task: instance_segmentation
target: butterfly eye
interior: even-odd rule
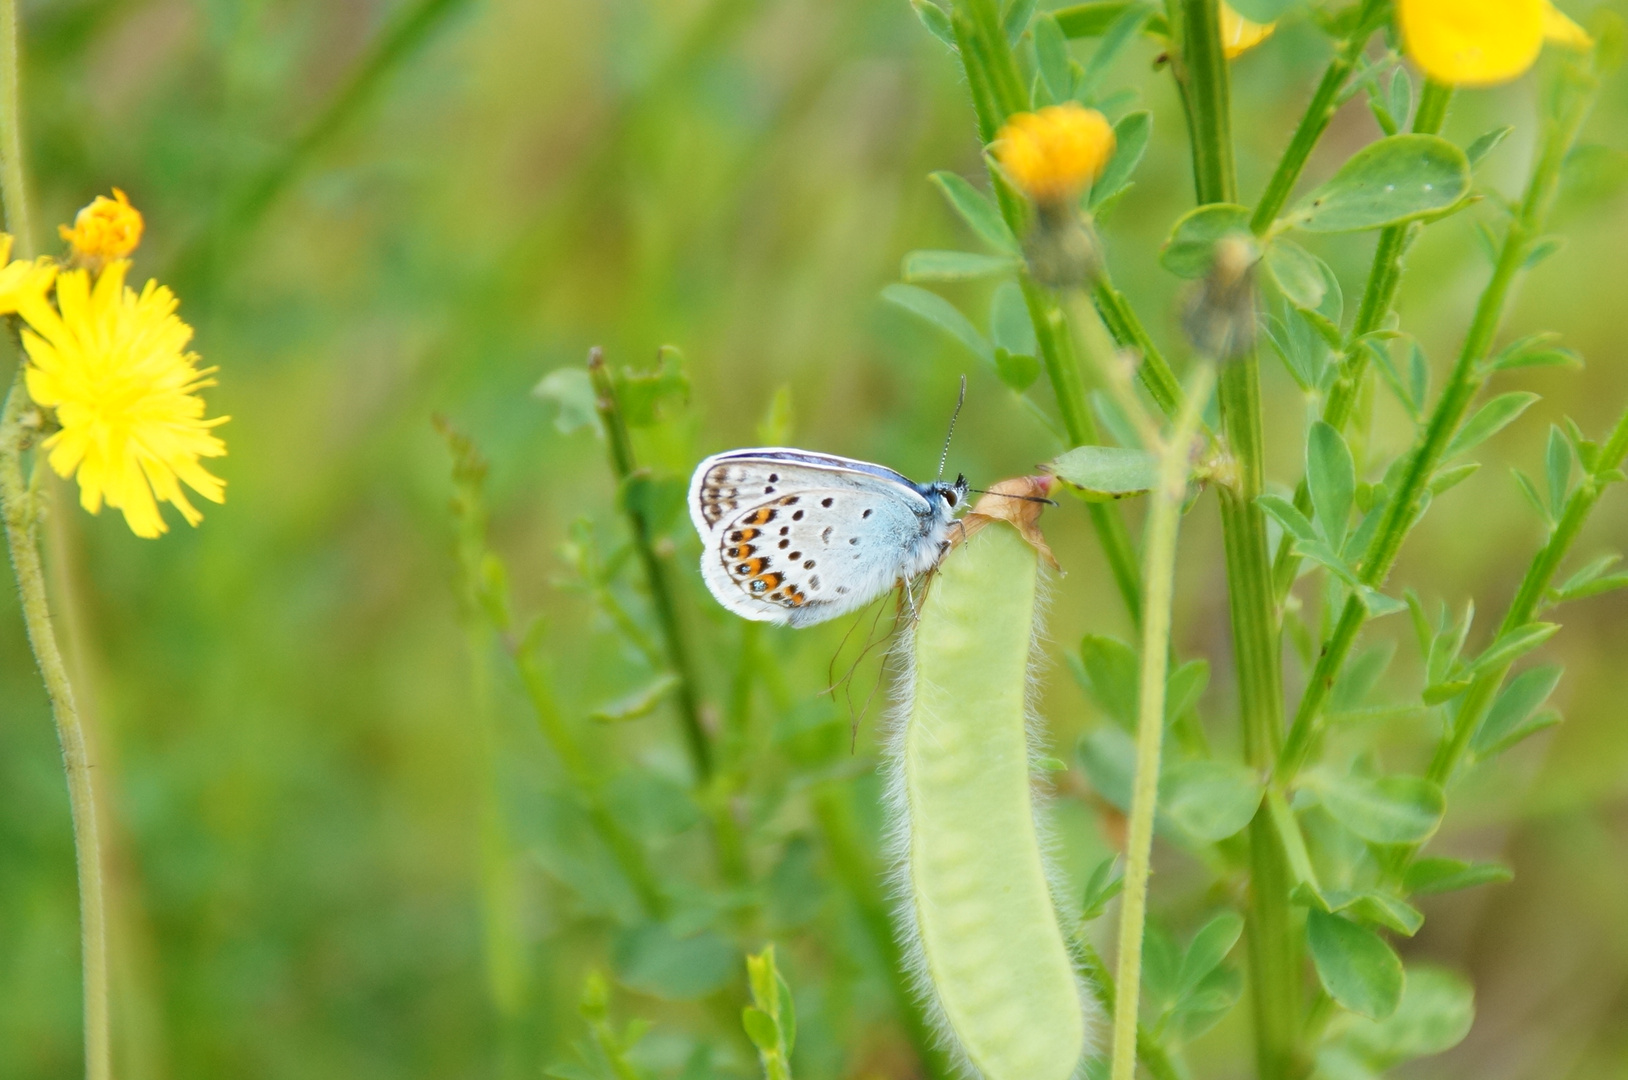
[[[946,489],[943,494],[948,506],[952,508],[956,507],[958,503],[958,494],[952,489]]]

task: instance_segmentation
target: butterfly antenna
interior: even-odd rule
[[[952,415],[943,448],[937,479],[942,480],[947,460],[950,444],[956,421],[964,403],[967,383],[964,373],[960,379],[960,385],[957,403]]]
[[[1047,498],[992,491],[985,489],[969,488],[969,492],[981,494],[989,494],[1019,500],[1045,504],[1055,507],[1059,505],[1055,500]]]

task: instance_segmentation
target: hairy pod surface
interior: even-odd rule
[[[988,1080],[1062,1080],[1074,1074],[1085,1046],[1086,1026],[1080,991],[1051,896],[1031,788],[1027,697],[1039,585],[1039,552],[1009,523],[992,520],[943,562],[922,606],[909,651],[902,729],[896,734],[894,822],[901,853],[900,915],[926,991],[936,1003],[944,1026],[977,1071]]]

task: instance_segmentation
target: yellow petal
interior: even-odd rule
[[[1397,12],[1408,56],[1432,79],[1449,85],[1464,86],[1489,85],[1514,79],[1530,68],[1537,58],[1543,40],[1545,0],[1398,0]]]
[[[1543,19],[1543,34],[1545,39],[1562,46],[1582,51],[1586,51],[1592,48],[1594,43],[1590,35],[1578,24],[1562,12],[1551,3],[1546,2],[1544,6]]]
[[[1220,31],[1224,54],[1228,60],[1234,59],[1271,36],[1275,29],[1275,22],[1263,24],[1254,22],[1238,14],[1230,5],[1222,2],[1219,9]]]
[[[1115,149],[1114,129],[1100,112],[1069,102],[1062,105],[1043,108],[1035,112],[1013,114],[1001,130],[994,144],[995,156],[1008,177],[1028,197],[1038,203],[1064,202],[1078,195],[1102,173]]]

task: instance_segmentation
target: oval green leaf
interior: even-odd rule
[[[1224,236],[1248,231],[1249,209],[1240,205],[1217,203],[1199,207],[1178,219],[1159,255],[1161,265],[1177,276],[1188,279],[1199,279],[1207,274],[1213,261],[1214,244]]]
[[[1335,777],[1326,772],[1312,777],[1312,784],[1324,806],[1335,819],[1362,838],[1375,843],[1406,844],[1421,843],[1435,833],[1445,809],[1445,799],[1440,785],[1421,777],[1398,775],[1379,777]]]
[[[1383,1020],[1396,1012],[1403,992],[1405,977],[1402,963],[1390,946],[1376,933],[1348,919],[1308,908],[1306,927],[1308,945],[1321,983],[1330,996],[1351,1011],[1376,1020]]]
[[[1082,446],[1066,452],[1050,463],[1049,470],[1060,479],[1084,492],[1088,498],[1103,501],[1145,493],[1154,487],[1158,479],[1159,462],[1155,455],[1143,450],[1119,447],[1095,446]]]
[[[1401,223],[1447,209],[1466,195],[1471,185],[1470,167],[1463,151],[1436,135],[1404,134],[1377,140],[1353,156],[1327,182],[1304,198],[1291,218],[1300,228],[1316,232],[1339,232],[1371,229]]]
[[[1256,773],[1241,764],[1210,760],[1197,760],[1172,764],[1161,775],[1161,801],[1164,812],[1181,828],[1200,840],[1217,841],[1238,833],[1252,820],[1263,795],[1263,786]]]

